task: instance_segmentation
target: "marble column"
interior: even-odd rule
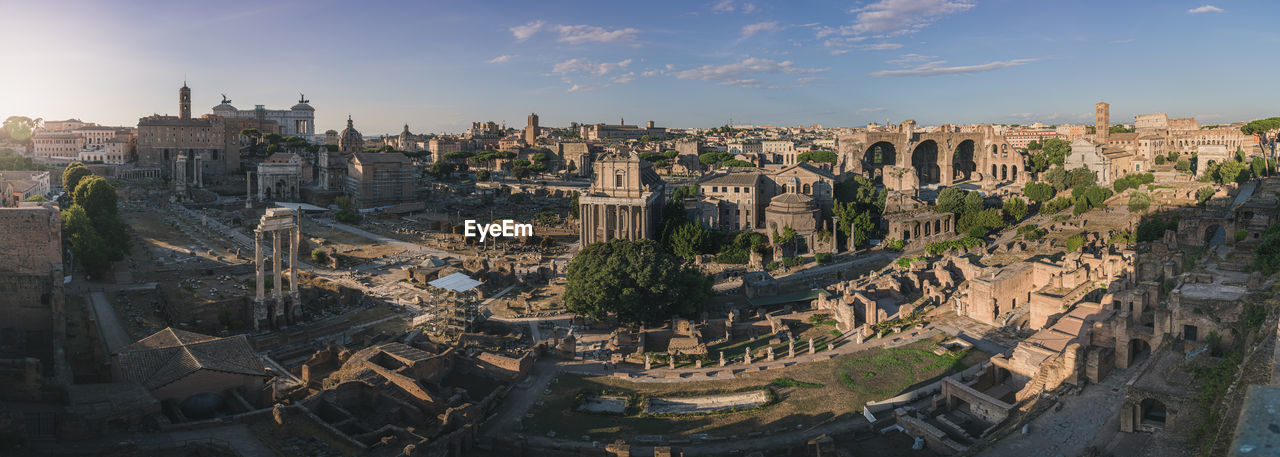
[[[276,315],[282,314],[281,306],[283,302],[283,296],[282,281],[281,248],[280,231],[271,231],[273,247],[272,259],[273,267],[274,297],[276,301]]]

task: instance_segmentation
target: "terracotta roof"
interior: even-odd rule
[[[699,184],[700,186],[713,185],[719,186],[722,185],[754,185],[762,175],[758,172],[738,172],[736,173],[729,173],[716,175],[702,180]]]
[[[263,363],[244,335],[220,338],[170,328],[166,328],[150,336],[119,350],[116,355],[122,376],[128,380],[137,382],[152,390],[159,388],[202,370],[210,370],[245,375],[267,377]]]
[[[410,163],[410,159],[402,153],[357,153],[353,155],[362,163],[400,163],[405,164]]]

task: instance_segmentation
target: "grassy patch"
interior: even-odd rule
[[[821,388],[825,386],[823,384],[798,381],[792,378],[786,377],[779,377],[770,382],[772,386],[783,388],[789,387],[810,388]]]

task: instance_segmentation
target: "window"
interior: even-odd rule
[[[623,175],[620,171],[619,173],[615,175],[615,187],[618,188],[622,188],[624,184],[624,177]]]

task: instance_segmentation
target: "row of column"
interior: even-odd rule
[[[297,281],[297,253],[300,241],[300,229],[295,225],[292,229],[270,231],[272,238],[273,293],[272,298],[276,305],[272,316],[268,316],[266,305],[265,284],[265,265],[263,257],[263,243],[264,231],[255,230],[255,289],[254,329],[259,330],[261,321],[270,318],[278,323],[280,318],[285,316],[286,302],[291,305],[290,317],[295,317],[301,313],[299,287]],[[289,253],[289,277],[291,284],[290,300],[286,300],[282,285],[282,277],[281,232],[287,232]]]
[[[617,238],[635,240],[649,237],[649,209],[645,206],[629,205],[583,204],[580,209],[580,215],[582,219],[580,240],[585,245],[600,241],[607,241]],[[599,228],[603,228],[603,239],[597,239]]]

